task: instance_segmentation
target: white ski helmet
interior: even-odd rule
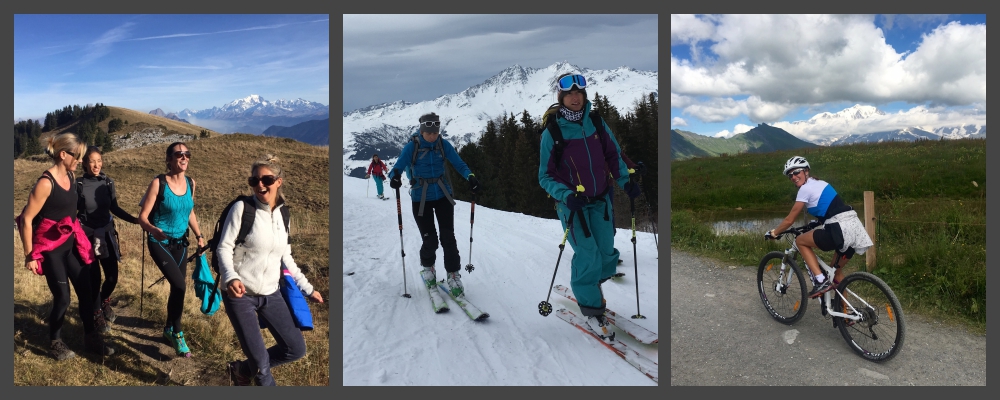
[[[790,171],[799,168],[809,168],[810,166],[806,159],[800,156],[794,156],[788,160],[784,166],[783,175],[787,175]]]

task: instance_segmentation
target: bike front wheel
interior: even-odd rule
[[[834,318],[834,322],[849,345],[859,356],[874,362],[888,361],[898,354],[904,342],[906,328],[902,308],[895,294],[884,281],[872,274],[865,272],[856,272],[847,276],[837,289],[854,309],[853,313],[860,315],[862,319],[855,321],[845,318]],[[838,298],[833,308],[844,313],[851,314],[852,310]]]
[[[765,308],[772,317],[779,322],[789,325],[801,319],[807,308],[807,294],[805,280],[800,269],[792,259],[785,260],[785,253],[775,251],[764,256],[759,265],[757,276],[757,286],[759,294]]]

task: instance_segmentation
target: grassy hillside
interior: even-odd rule
[[[163,117],[156,116],[148,113],[119,107],[108,106],[111,116],[98,124],[100,128],[107,132],[109,122],[116,117],[130,123],[123,130],[112,133],[112,135],[123,135],[144,124],[155,127],[161,125],[165,128],[164,131],[169,134],[198,135],[205,128]],[[43,133],[43,136],[47,137],[53,133],[57,134],[65,132],[75,132],[78,122],[74,122],[50,132]],[[210,132],[211,137],[221,135],[216,132]]]
[[[120,353],[104,360],[82,357],[82,326],[76,315],[76,298],[72,299],[63,335],[72,350],[78,352],[78,358],[59,363],[45,356],[48,346],[46,319],[51,305],[51,296],[42,277],[35,276],[23,268],[23,250],[17,234],[14,243],[15,353],[15,385],[202,385],[225,384],[225,362],[244,357],[224,309],[209,318],[200,313],[198,300],[189,282],[183,324],[195,358],[184,360],[174,360],[158,335],[164,319],[168,285],[161,284],[145,290],[143,318],[138,318],[142,257],[141,231],[137,226],[118,221],[123,255],[119,283],[112,297],[118,302],[119,322],[112,325],[111,341]],[[246,181],[251,162],[263,153],[274,153],[282,159],[286,176],[283,189],[292,211],[291,239],[294,258],[315,288],[326,296],[329,290],[329,167],[328,148],[311,146],[288,139],[239,134],[230,134],[187,142],[193,156],[188,174],[197,182],[195,210],[202,231],[209,236],[223,207],[239,194],[250,194]],[[165,171],[165,144],[107,153],[104,157],[104,171],[115,180],[121,207],[134,215],[138,213],[138,202],[155,175]],[[329,304],[309,303],[313,311],[315,331],[305,332],[308,350],[306,358],[273,370],[280,385],[329,385]],[[14,215],[19,213],[35,180],[51,163],[19,159],[14,162]],[[162,275],[146,255],[144,280],[146,287]],[[128,116],[130,124],[143,120]],[[274,343],[269,334],[264,331],[267,342]]]
[[[716,237],[706,223],[724,215],[726,219],[756,219],[762,216],[786,215],[795,201],[796,189],[781,172],[785,161],[793,155],[805,156],[811,164],[812,176],[832,184],[845,202],[853,206],[863,219],[863,191],[874,191],[875,213],[878,219],[876,273],[891,285],[906,309],[912,308],[947,319],[956,317],[978,329],[985,329],[986,175],[986,142],[981,139],[902,142],[850,145],[677,161],[671,164],[672,245],[748,265],[755,265],[766,252],[779,249],[781,243],[766,242],[760,238],[764,233]],[[864,255],[851,260],[850,268],[864,268]],[[820,255],[829,262],[832,253]]]

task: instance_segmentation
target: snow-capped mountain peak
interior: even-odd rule
[[[526,110],[536,119],[557,99],[554,83],[556,77],[567,72],[581,73],[586,76],[588,97],[591,102],[596,94],[603,96],[623,114],[633,111],[636,100],[658,94],[658,73],[654,71],[640,71],[625,66],[606,70],[592,70],[561,61],[543,68],[524,67],[516,64],[502,70],[483,81],[458,93],[444,94],[434,99],[413,103],[398,100],[361,108],[343,114],[344,172],[350,174],[360,162],[368,160],[372,151],[377,151],[387,163],[393,158],[383,155],[392,153],[388,146],[401,146],[415,129],[419,116],[433,111],[442,117],[442,135],[458,147],[478,139],[489,120],[512,113],[517,115]]]

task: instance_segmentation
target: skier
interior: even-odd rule
[[[591,105],[586,96],[586,79],[580,74],[562,74],[555,80],[559,107],[554,120],[562,134],[564,146],[554,146],[553,136],[548,127],[542,132],[538,176],[541,187],[558,202],[556,209],[563,228],[571,227],[569,240],[574,252],[571,263],[572,273],[571,287],[577,298],[582,313],[587,319],[588,325],[606,341],[614,341],[614,336],[604,315],[606,310],[601,284],[614,275],[620,254],[614,247],[614,228],[608,215],[612,213],[609,194],[616,181],[631,199],[640,195],[639,185],[630,181],[627,166],[621,156],[621,150],[610,129],[604,122],[596,126],[590,117]]]
[[[371,162],[368,167],[365,179],[370,179],[374,174],[378,195],[377,193],[377,198],[385,200],[386,198],[383,194],[383,182],[385,178],[384,173],[387,169],[385,163],[380,160],[377,154],[374,154]]]
[[[468,180],[471,192],[475,194],[480,192],[480,183],[457,153],[451,143],[440,137],[440,117],[433,112],[419,117],[419,131],[413,135],[413,140],[404,146],[398,159],[389,175],[391,188],[397,189],[402,186],[402,172],[412,166],[410,176],[415,183],[410,190],[413,214],[423,240],[420,252],[420,263],[424,268],[421,275],[430,290],[436,290],[434,283],[436,279],[435,269],[436,251],[438,247],[438,234],[435,230],[434,219],[436,215],[440,232],[440,243],[444,250],[444,266],[447,273],[447,283],[455,296],[462,295],[465,291],[460,279],[460,258],[454,231],[454,202],[450,185],[445,180],[444,160],[448,160],[458,173]]]

